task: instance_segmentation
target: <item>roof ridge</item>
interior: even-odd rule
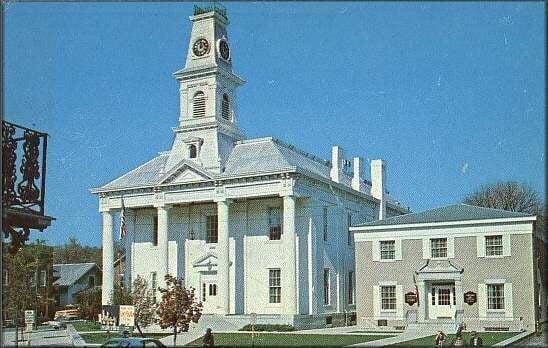
[[[98,265],[94,262],[85,262],[83,263],[59,263],[53,264],[53,266],[66,265]]]
[[[325,160],[315,155],[309,153],[301,149],[296,146],[276,138],[271,138],[273,142],[282,146],[288,149],[305,156],[306,157],[317,162],[326,166],[327,167],[331,167],[328,160]]]
[[[465,203],[461,203],[460,205],[463,205],[475,208],[479,208],[491,210],[496,211],[511,213],[521,214],[525,215],[534,216],[535,214],[524,212],[517,211],[513,211],[497,208],[487,207],[474,205]]]

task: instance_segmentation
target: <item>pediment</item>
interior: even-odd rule
[[[440,273],[462,273],[463,269],[455,264],[449,260],[432,260],[428,259],[426,264],[416,271],[417,274]]]
[[[218,258],[215,254],[211,253],[207,253],[207,254],[199,258],[193,263],[193,267],[202,268],[207,268],[212,269],[214,266],[216,270],[216,268],[218,264]]]
[[[174,183],[182,183],[202,181],[207,181],[213,179],[212,175],[204,170],[199,168],[198,165],[188,160],[182,160],[180,163],[173,167],[173,169],[166,173],[160,181],[161,184]]]

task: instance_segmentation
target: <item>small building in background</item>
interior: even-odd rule
[[[54,264],[53,266],[54,276],[59,278],[52,284],[57,287],[56,305],[60,307],[75,304],[76,300],[76,294],[80,291],[95,287],[101,283],[101,272],[98,266],[94,263],[79,263],[75,264]]]
[[[418,327],[435,330],[454,330],[455,324],[464,322],[469,330],[522,330],[534,331],[537,318],[538,293],[535,250],[533,246],[533,234],[536,217],[529,214],[459,204],[418,213],[404,215],[366,223],[350,228],[354,232],[356,268],[356,305],[358,325],[367,328]]]

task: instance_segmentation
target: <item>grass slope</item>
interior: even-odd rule
[[[255,333],[254,347],[261,347],[288,346],[311,347],[338,347],[353,344],[376,340],[384,338],[391,337],[386,335],[335,335],[307,334],[286,334],[264,333]],[[216,347],[252,347],[251,333],[216,333],[214,337]],[[199,338],[186,346],[201,347],[203,344],[203,339]]]

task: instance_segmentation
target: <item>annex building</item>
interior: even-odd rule
[[[103,218],[103,304],[109,304],[114,282],[113,253],[114,219],[123,207],[127,229],[126,272],[125,279],[128,285],[140,274],[154,287],[161,286],[166,273],[183,278],[186,286],[195,288],[204,306],[204,313],[243,316],[256,313],[261,323],[288,323],[298,328],[342,324],[355,312],[355,277],[354,242],[349,230],[350,225],[402,214],[408,212],[386,193],[385,163],[381,160],[371,161],[371,181],[363,177],[363,161],[358,157],[345,161],[343,149],[333,146],[330,161],[323,160],[282,141],[270,138],[247,139],[238,126],[237,90],[245,81],[234,73],[228,31],[228,18],[225,10],[197,8],[190,18],[192,25],[185,67],[174,73],[180,92],[180,113],[174,120],[174,137],[172,148],[113,181],[92,190],[99,197],[99,209]]]
[[[413,213],[365,223],[351,228],[354,234],[356,259],[363,260],[356,265],[357,297],[357,321],[359,326],[368,328],[421,327],[436,330],[455,330],[455,324],[464,322],[469,330],[535,331],[538,320],[545,320],[546,290],[539,273],[542,268],[542,261],[535,245],[535,227],[536,215],[458,204],[417,213]]]

